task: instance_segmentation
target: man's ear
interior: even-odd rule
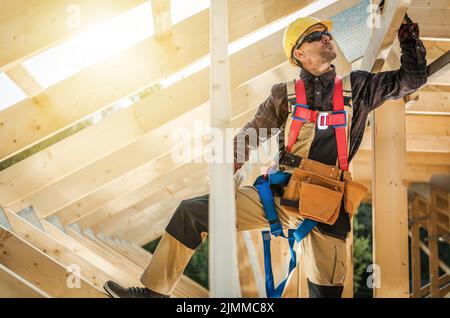
[[[296,50],[295,49],[293,53],[294,57],[295,57],[300,60],[306,55],[304,51],[299,49]]]

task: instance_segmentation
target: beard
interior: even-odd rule
[[[324,46],[320,53],[321,58],[328,62],[330,62],[336,58],[337,56],[337,55],[332,46],[330,45],[331,48],[328,48],[328,46]]]

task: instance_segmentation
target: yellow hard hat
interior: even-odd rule
[[[316,24],[323,24],[330,32],[332,27],[332,21],[328,20],[320,20],[316,18],[312,17],[302,17],[289,24],[284,33],[283,42],[284,50],[287,58],[291,65],[295,66],[299,66],[296,61],[292,57],[292,49],[296,44],[298,39],[302,36],[304,32],[312,26]]]

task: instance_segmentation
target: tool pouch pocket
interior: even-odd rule
[[[299,214],[304,217],[328,224],[334,224],[338,216],[343,193],[335,190],[332,190],[326,187],[307,182],[302,182],[300,189]]]
[[[299,167],[294,170],[280,202],[288,210],[299,214],[304,217],[328,224],[334,224],[339,214],[340,206],[344,191],[344,183],[338,180],[334,180],[328,177],[310,171],[306,171]]]
[[[369,190],[365,186],[352,180],[350,173],[344,172],[345,191],[344,192],[344,204],[346,212],[353,216],[367,192]]]

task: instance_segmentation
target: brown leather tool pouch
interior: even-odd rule
[[[333,166],[326,165],[319,162],[307,159],[303,159],[299,167],[294,170],[280,203],[288,210],[300,214],[300,216],[328,224],[334,224],[338,217],[341,203],[344,191],[344,182],[340,181],[340,170]]]
[[[344,171],[343,178],[345,183],[344,200],[344,205],[346,212],[353,216],[367,192],[369,190],[365,186],[352,180],[351,174],[347,171]]]

